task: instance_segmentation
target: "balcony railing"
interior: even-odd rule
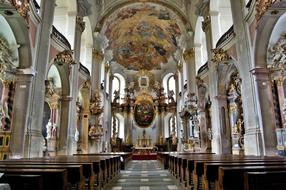
[[[82,71],[89,76],[90,76],[90,72],[89,71],[86,67],[81,64],[80,63],[80,67],[79,70]]]
[[[69,50],[71,50],[71,46],[69,42],[64,35],[62,35],[53,25],[52,28],[52,34],[55,38],[61,42],[66,46],[67,46]]]
[[[226,33],[224,33],[218,41],[216,45],[216,49],[217,48],[221,45],[222,45],[222,43],[234,36],[235,32],[234,34],[234,29],[233,24],[228,30]]]
[[[204,70],[208,70],[208,63],[207,61],[204,65],[199,68],[198,73],[198,74],[203,72]]]

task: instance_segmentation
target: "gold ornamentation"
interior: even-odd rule
[[[286,67],[286,52],[285,54],[286,46],[286,32],[284,32],[279,39],[273,46],[268,49],[268,63],[267,67],[272,71],[270,72],[280,71],[282,74],[283,77],[285,75]]]
[[[155,82],[155,78],[154,74],[147,70],[143,70],[145,69],[138,71],[135,76],[135,81],[138,81],[135,83],[135,87],[138,91],[140,85],[139,84],[140,81],[138,80],[142,77],[147,77],[149,81],[149,87],[153,87],[153,86]]]
[[[12,74],[15,67],[13,64],[13,60],[12,51],[6,39],[5,39],[0,36],[0,79],[5,80],[12,81],[12,77],[11,72]]]
[[[82,33],[85,29],[85,22],[83,21],[83,17],[79,16],[76,16],[76,24],[80,29]]]
[[[190,61],[188,60],[194,59],[195,53],[194,48],[190,48],[192,49],[185,50],[183,56],[185,60],[186,61]]]
[[[205,33],[208,27],[209,27],[211,22],[210,17],[211,16],[206,16],[205,18],[204,16],[204,21],[202,23],[202,29]]]
[[[217,64],[219,64],[221,62],[225,62],[230,60],[232,58],[228,55],[227,51],[224,50],[220,48],[218,48],[210,50],[212,51],[212,57],[211,61]]]
[[[92,53],[94,59],[99,61],[96,63],[101,63],[104,58],[104,56],[102,52],[103,51],[96,50],[98,49],[93,48]]]
[[[55,62],[59,64],[59,65],[66,64],[76,64],[73,59],[73,52],[70,50],[65,50],[63,51],[58,54],[57,55],[55,59]]]
[[[256,3],[256,19],[258,20],[265,14],[269,7],[271,7],[271,5],[277,0],[257,0]]]
[[[27,19],[28,15],[29,10],[30,12],[29,4],[29,0],[10,0],[10,2],[16,9],[20,15],[26,19]]]

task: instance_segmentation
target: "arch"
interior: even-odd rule
[[[13,47],[14,54],[18,55],[18,65],[17,63],[18,69],[22,69],[29,68],[32,66],[32,55],[30,45],[29,32],[26,21],[20,16],[13,6],[9,6],[6,4],[0,4],[0,13],[1,17],[0,18],[2,22],[1,23],[1,27],[5,27],[6,29],[2,30],[1,31],[2,34],[2,31],[6,30],[7,33],[13,34],[13,39],[9,39],[12,41],[8,41]],[[9,26],[8,28],[4,26]],[[5,23],[7,24],[2,24]]]
[[[104,10],[104,12],[105,14],[100,17],[97,26],[95,26],[95,30],[93,31],[100,31],[103,24],[108,17],[115,11],[125,6],[132,5],[130,4],[139,3],[129,0],[124,0],[126,1],[121,1],[108,9],[109,10]],[[179,9],[175,7],[169,3],[165,1],[151,0],[147,2],[155,3],[159,5],[164,6],[168,8],[174,12],[182,21],[185,26],[187,31],[193,31],[191,24],[192,23],[189,23],[187,18],[185,14]]]
[[[125,122],[125,118],[119,113],[116,113],[115,116],[118,120],[118,126],[119,124],[118,129],[119,129],[118,133],[118,137],[122,139],[124,142],[125,136],[124,129],[125,125],[124,120]]]
[[[286,2],[279,2],[275,3],[275,6],[270,7],[263,17],[261,17],[259,21],[257,26],[257,30],[255,35],[254,46],[254,63],[253,67],[255,67],[266,68],[267,58],[267,53],[272,33],[274,29],[280,18],[282,18],[285,16],[286,8]],[[275,12],[277,14],[271,14],[271,12]],[[264,39],[265,40],[260,40],[260,39]]]

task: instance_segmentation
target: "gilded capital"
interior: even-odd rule
[[[192,49],[185,50],[183,54],[183,56],[186,62],[188,60],[194,59],[195,53],[194,48],[190,48]]]
[[[202,21],[202,29],[205,33],[208,27],[209,27],[211,22],[210,17],[211,16],[206,16],[204,19],[204,21]]]
[[[107,72],[110,68],[110,66],[106,63],[105,65],[104,63],[105,72]]]
[[[74,60],[73,59],[73,52],[70,50],[65,50],[57,54],[55,60],[53,60],[59,64],[59,65],[66,64],[75,64]]]
[[[83,17],[79,16],[76,16],[76,22],[77,28],[78,26],[82,33],[85,29],[85,22],[83,21]]]
[[[257,0],[256,3],[256,19],[258,20],[265,14],[269,7],[271,7],[271,5],[277,0]]]
[[[228,55],[227,51],[224,50],[220,48],[218,48],[210,50],[212,51],[212,57],[211,61],[218,64],[218,63],[227,61],[231,59],[232,58]]]
[[[27,19],[28,15],[29,10],[30,12],[29,4],[29,0],[21,0],[23,1],[15,0],[9,0],[11,3],[16,9],[20,15],[26,19]]]
[[[98,49],[93,48],[92,55],[93,55],[93,59],[95,59],[99,61],[101,63],[103,60],[104,56],[102,52],[103,51],[96,50]]]

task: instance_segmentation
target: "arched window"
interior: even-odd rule
[[[169,137],[173,136],[172,135],[173,133],[176,137],[177,135],[177,126],[176,115],[172,115],[169,120]]]
[[[125,81],[124,77],[120,74],[119,73],[115,73],[113,76],[112,85],[112,100],[113,102],[115,98],[119,98],[117,102],[118,104],[122,103],[122,101],[121,97],[123,97],[124,93],[125,85]],[[119,96],[120,97],[116,97],[116,95],[114,93],[116,90],[117,92]]]
[[[175,102],[176,100],[176,82],[174,76],[174,74],[172,73],[168,73],[163,79],[163,84],[164,90],[167,96],[169,95],[169,92],[173,92],[173,97]]]

